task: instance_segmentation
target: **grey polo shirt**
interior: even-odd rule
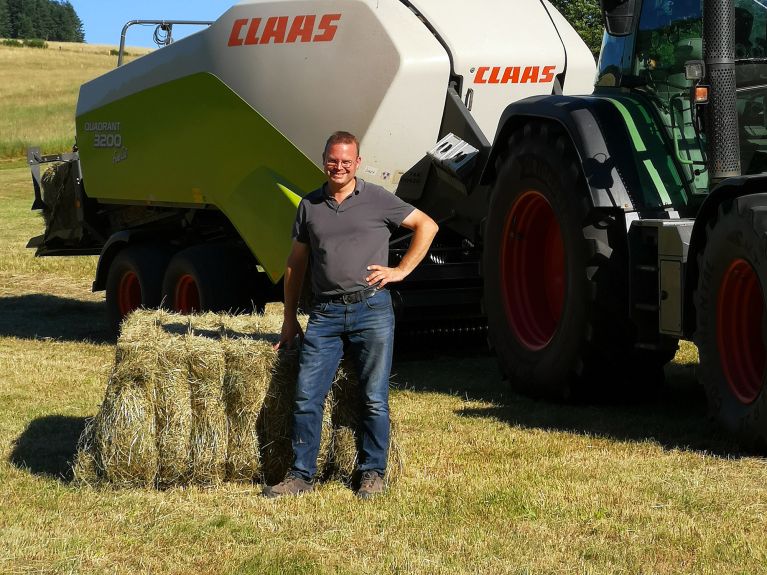
[[[415,208],[382,187],[357,178],[354,192],[339,205],[327,192],[327,184],[305,196],[299,204],[293,228],[293,238],[310,246],[311,277],[313,294],[326,296],[357,291],[368,287],[365,277],[369,274],[367,266],[375,264],[388,266],[388,245],[391,234]]]

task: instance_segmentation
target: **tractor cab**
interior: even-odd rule
[[[649,101],[674,147],[671,156],[686,176],[686,193],[680,196],[680,203],[697,204],[694,196],[705,196],[714,182],[733,175],[767,172],[767,124],[765,120],[765,97],[767,93],[767,6],[756,0],[736,0],[730,5],[726,2],[695,0],[628,0],[624,2],[603,2],[608,31],[605,35],[598,68],[596,93],[606,93],[618,88],[640,95]],[[728,134],[715,139],[718,150],[712,150],[711,131],[730,121],[720,106],[724,104],[737,118],[736,126],[726,126]],[[729,155],[730,165],[725,174],[712,174],[710,168],[712,155],[725,156]],[[723,60],[728,60],[734,68],[734,82],[718,73]],[[710,55],[704,52],[705,43],[710,44]]]

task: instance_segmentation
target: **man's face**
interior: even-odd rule
[[[361,162],[356,145],[354,144],[336,143],[328,147],[323,157],[324,163],[324,169],[327,177],[330,182],[339,187],[343,187],[354,179],[358,168]]]

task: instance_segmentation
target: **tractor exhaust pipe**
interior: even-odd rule
[[[709,102],[706,108],[706,132],[708,140],[708,166],[710,183],[715,184],[726,178],[741,175],[739,136],[736,102],[736,85],[734,43],[735,20],[732,0],[704,0],[703,23],[703,46],[707,80],[709,87]]]

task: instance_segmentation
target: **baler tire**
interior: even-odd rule
[[[244,269],[234,250],[228,246],[213,244],[204,244],[190,247],[179,251],[170,262],[164,277],[162,287],[164,306],[168,309],[182,313],[191,313],[196,311],[229,312],[244,311],[252,307],[248,299],[247,280]]]
[[[116,255],[109,268],[106,283],[106,305],[109,328],[112,334],[117,336],[123,319],[132,311],[138,308],[158,308],[162,300],[162,282],[166,268],[173,252],[165,246],[150,244],[139,244],[125,247]]]
[[[628,317],[627,240],[623,219],[618,214],[592,207],[578,159],[566,134],[555,124],[532,121],[514,132],[509,140],[507,154],[497,162],[498,174],[492,193],[485,230],[484,253],[484,300],[488,318],[490,343],[512,388],[525,394],[560,399],[590,397],[607,391],[614,392],[620,385],[633,352],[634,331]]]
[[[747,447],[761,449],[767,448],[767,396],[765,382],[767,318],[765,314],[765,290],[767,286],[767,194],[754,194],[725,201],[719,208],[715,219],[706,226],[706,243],[699,256],[699,276],[694,298],[697,322],[694,339],[699,351],[700,364],[699,377],[704,387],[711,416],[729,433]]]

